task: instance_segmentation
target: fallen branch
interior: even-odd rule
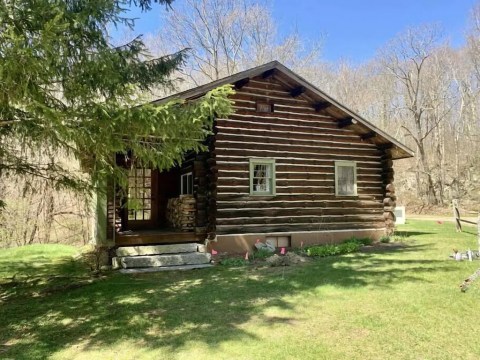
[[[480,277],[480,269],[478,269],[471,275],[466,279],[463,282],[460,286],[460,288],[462,292],[466,292],[468,289],[470,285],[472,285],[475,280],[479,277]]]

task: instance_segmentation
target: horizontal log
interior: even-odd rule
[[[329,114],[326,114],[322,109],[318,111],[314,108],[314,103],[296,103],[280,101],[275,101],[274,104],[275,109],[275,113],[280,115],[287,114],[296,115],[303,118],[310,118],[329,119],[334,120],[335,118]],[[234,100],[234,104],[233,106],[236,111],[234,112],[243,114],[248,111],[256,111],[256,106],[257,100],[253,100],[239,99],[238,98]],[[313,108],[314,112],[311,112]]]
[[[216,127],[219,134],[224,129],[234,128],[241,129],[252,129],[274,131],[279,131],[295,133],[320,134],[334,136],[347,136],[358,141],[360,138],[353,130],[334,128],[330,128],[330,126],[321,126],[321,123],[316,126],[303,124],[299,122],[295,125],[292,120],[285,123],[278,119],[270,119],[272,120],[255,118],[244,118],[240,116],[231,115],[229,119],[217,119],[217,123]]]
[[[222,134],[242,134],[250,136],[254,135],[270,137],[285,137],[287,134],[289,138],[296,139],[331,141],[357,144],[361,146],[369,146],[370,144],[363,142],[353,133],[337,132],[333,132],[326,130],[317,131],[292,129],[276,128],[268,125],[264,126],[257,124],[253,127],[247,128],[242,126],[242,120],[237,122],[230,122],[227,124],[220,124],[216,126],[217,135]]]
[[[312,215],[321,216],[340,215],[344,216],[351,215],[373,215],[381,217],[384,214],[383,209],[359,208],[332,208],[310,207],[293,207],[277,208],[273,207],[256,209],[252,208],[240,208],[233,209],[217,209],[217,219],[233,218],[240,217],[284,217],[305,215],[303,216]]]
[[[387,211],[383,213],[383,218],[386,220],[395,220],[395,216],[393,212],[389,211]]]
[[[316,159],[321,158],[336,161],[348,160],[351,161],[365,161],[375,162],[377,156],[369,155],[365,155],[357,153],[345,151],[339,151],[333,152],[336,150],[320,152],[320,151],[315,152],[311,151],[307,152],[286,150],[286,149],[269,150],[264,147],[256,148],[246,149],[232,148],[221,148],[217,147],[212,153],[212,156],[218,160],[219,157],[242,157],[246,158],[251,157],[261,157],[274,158],[279,157],[311,159]]]
[[[314,186],[333,188],[335,185],[335,181],[332,175],[329,179],[318,180],[304,179],[286,179],[278,174],[275,183],[277,187],[286,187],[290,186],[303,187],[310,187]],[[219,177],[216,185],[225,186],[244,186],[249,187],[250,182],[248,178],[244,178],[240,179],[236,178],[231,178]],[[368,187],[382,188],[382,181],[375,181],[371,178],[367,178],[367,180],[357,180],[357,185],[359,188]]]
[[[214,206],[219,209],[234,210],[241,208],[249,209],[274,208],[314,208],[335,209],[339,208],[344,209],[372,209],[381,210],[385,209],[381,201],[373,201],[353,199],[351,200],[340,200],[336,199],[330,200],[302,200],[304,199],[296,200],[289,199],[283,200],[258,200],[255,198],[251,198],[248,200],[239,201],[231,200],[227,201],[221,200],[214,201]]]
[[[383,198],[381,195],[360,194],[355,197],[338,197],[333,194],[302,194],[298,195],[286,194],[277,194],[274,196],[252,196],[245,194],[237,194],[223,193],[215,194],[213,193],[210,195],[218,201],[288,201],[292,201],[296,200],[301,201],[309,201],[313,200],[322,201],[336,200],[345,201],[351,200],[358,201],[377,201],[381,203]]]
[[[286,104],[290,104],[294,105],[297,104],[310,105],[310,102],[301,97],[299,98],[292,98],[288,92],[285,93],[281,91],[269,94],[257,92],[250,91],[246,92],[247,89],[241,89],[246,91],[240,91],[229,98],[234,101],[239,100],[243,100],[256,101],[258,100],[265,101],[269,100],[273,102],[282,102]]]
[[[252,78],[250,83],[249,86],[261,87],[269,89],[272,88],[277,88],[282,89],[285,87],[273,78],[269,79],[264,79],[261,77],[254,77],[256,78]]]
[[[223,234],[236,234],[259,233],[291,232],[310,231],[344,230],[381,229],[385,227],[385,222],[375,223],[358,223],[352,222],[350,223],[330,224],[326,223],[320,224],[313,224],[309,223],[303,224],[286,224],[262,225],[239,226],[233,225],[217,225],[215,228],[215,232],[220,235]]]
[[[327,180],[334,181],[334,172],[304,172],[276,171],[277,176],[277,180],[302,180],[307,182],[312,181]],[[210,175],[212,180],[225,179],[244,179],[249,180],[249,175],[248,168],[246,167],[240,171],[230,170],[223,172],[220,175],[217,173]],[[381,174],[375,174],[364,173],[360,174],[357,174],[357,182],[374,182],[380,184],[382,184]]]
[[[289,144],[293,145],[318,146],[329,147],[327,148],[335,147],[347,149],[373,150],[378,153],[377,149],[373,144],[367,143],[359,143],[350,141],[350,139],[337,139],[328,136],[322,139],[312,139],[311,137],[304,139],[295,137],[290,134],[272,134],[266,131],[261,134],[247,134],[239,129],[233,129],[236,131],[217,133],[216,140],[221,143],[225,141],[230,142],[258,142],[259,140],[263,143]]]
[[[393,199],[389,198],[385,198],[384,200],[383,198],[383,202],[384,206],[393,207],[395,206],[395,201]]]
[[[282,172],[289,171],[308,172],[333,173],[335,164],[334,160],[323,158],[314,159],[310,158],[284,156],[282,157],[276,157],[276,172]],[[223,170],[241,170],[248,169],[249,159],[245,156],[228,156],[220,155],[215,159],[216,165],[211,167],[211,170],[217,168]],[[381,169],[376,161],[357,161],[357,174],[373,173],[378,174],[382,174]],[[253,158],[258,156],[250,156]]]
[[[287,194],[295,194],[300,195],[305,194],[322,195],[335,194],[335,187],[333,186],[276,186],[276,195]],[[234,186],[222,185],[218,185],[212,184],[210,189],[217,189],[218,194],[235,193],[245,195],[249,194],[250,189],[249,186],[242,186],[238,185]],[[383,189],[380,187],[365,187],[361,188],[357,188],[358,194],[367,194],[379,196],[383,196]]]
[[[217,213],[216,226],[225,225],[236,225],[240,226],[245,225],[259,225],[266,224],[264,225],[279,224],[297,224],[312,223],[319,224],[326,223],[330,224],[339,223],[349,223],[353,222],[357,223],[380,222],[384,220],[381,214],[373,215],[340,215],[336,216],[334,215],[318,216],[314,215],[302,216],[297,216],[293,215],[289,216],[280,216],[272,217],[268,216],[264,217],[251,217],[253,216],[238,218],[220,218]]]
[[[395,187],[393,183],[390,183],[386,186],[386,190],[389,192],[394,193],[395,191]]]
[[[382,167],[384,167],[386,169],[392,168],[393,166],[393,160],[391,159],[386,160],[382,159],[381,158]]]
[[[337,123],[333,117],[322,115],[315,112],[305,113],[299,113],[285,108],[284,110],[280,110],[276,103],[275,105],[274,112],[259,112],[250,108],[236,107],[235,112],[229,116],[229,119],[244,120],[259,122],[276,123],[291,125],[307,126],[315,128],[327,128],[338,131]]]
[[[228,140],[224,139],[217,142],[215,151],[222,148],[254,149],[257,150],[273,150],[280,151],[282,150],[287,153],[293,152],[298,153],[303,153],[328,154],[334,153],[339,154],[350,154],[355,153],[364,156],[373,156],[378,162],[379,153],[376,149],[365,147],[349,147],[331,143],[329,144],[323,144],[311,145],[290,140],[283,142],[276,142],[265,141],[260,142],[249,139],[237,140]]]

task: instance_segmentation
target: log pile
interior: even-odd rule
[[[172,198],[168,200],[166,217],[170,225],[176,229],[179,229],[183,231],[193,231],[195,227],[195,217],[196,205],[195,198],[191,195],[180,195],[180,197]]]

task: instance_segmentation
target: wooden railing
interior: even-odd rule
[[[454,220],[457,232],[462,232],[462,222],[474,225],[476,225],[477,229],[478,252],[477,256],[480,256],[480,212],[470,211],[459,208],[458,204],[458,200],[454,199],[452,202]],[[476,271],[461,283],[460,287],[461,292],[466,292],[471,284],[480,276],[480,269]],[[460,214],[460,210],[465,213],[473,215],[477,215],[477,220],[476,222],[464,219],[462,219]]]
[[[462,222],[474,225],[478,226],[477,227],[477,237],[479,254],[480,252],[480,211],[469,211],[464,209],[460,209],[458,205],[458,201],[459,200],[456,199],[452,200],[453,214],[456,230],[458,232],[462,232]],[[468,214],[475,215],[477,216],[477,221],[473,221],[465,219],[462,219],[461,216],[460,211],[461,211]]]

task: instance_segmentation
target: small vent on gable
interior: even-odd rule
[[[257,102],[256,105],[256,110],[257,112],[268,113],[274,112],[274,105],[269,103],[263,102]]]

